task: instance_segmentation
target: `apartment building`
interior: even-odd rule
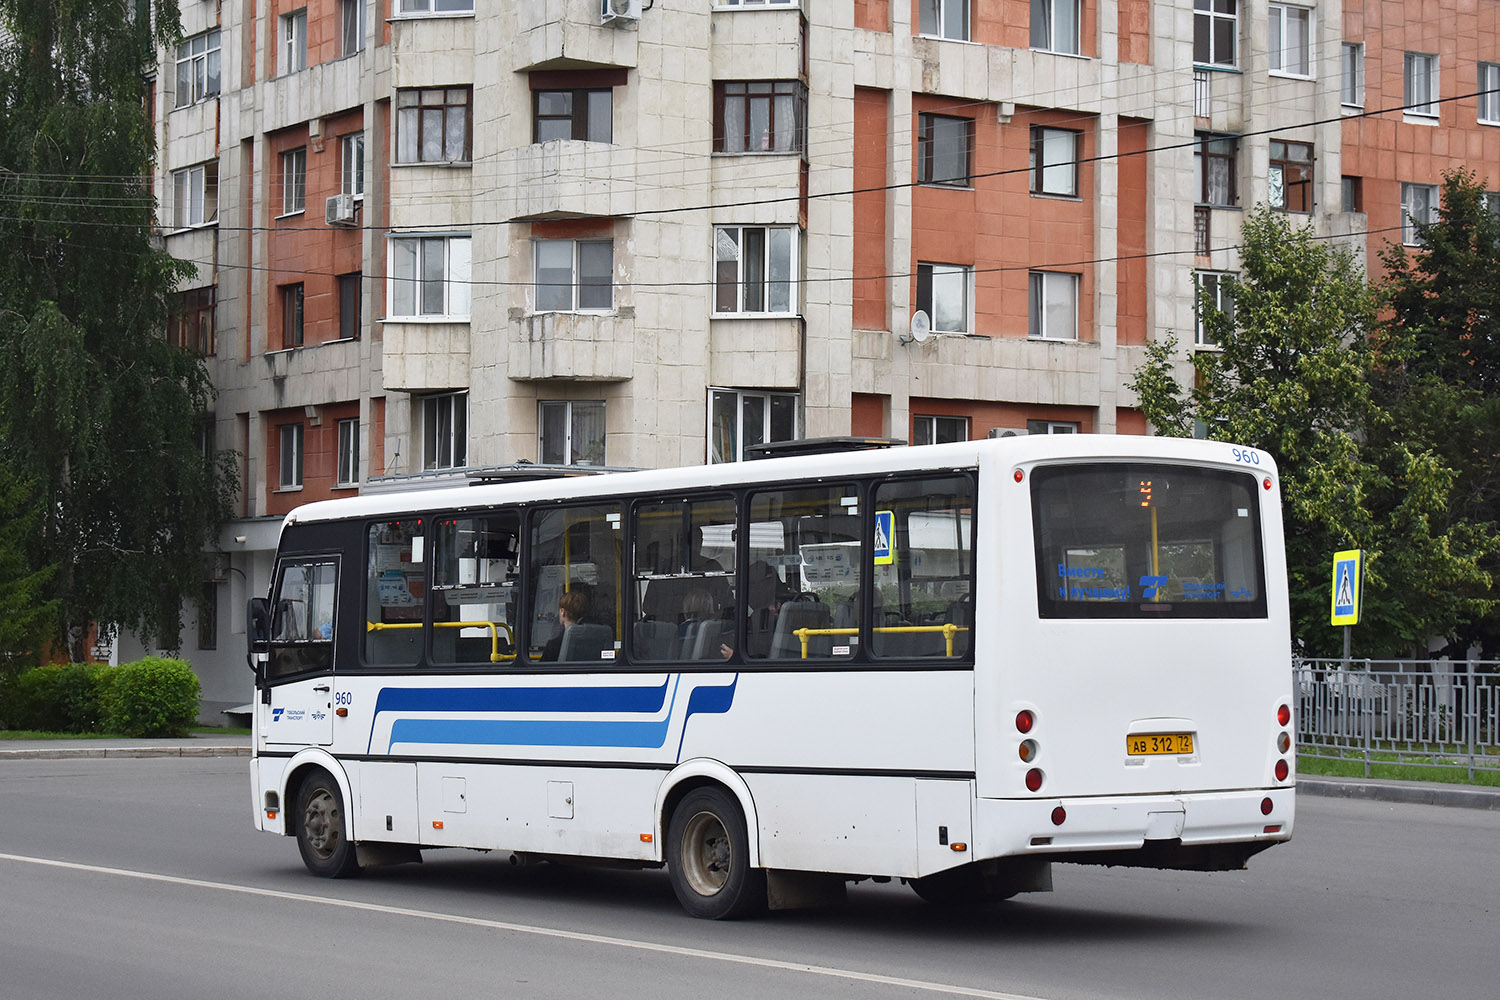
[[[1450,0],[1437,21],[1383,25],[1416,5],[1311,3],[1006,0],[183,0],[184,40],[162,56],[156,98],[161,214],[168,250],[199,265],[173,336],[206,356],[219,388],[215,445],[242,454],[242,497],[184,648],[204,676],[206,706],[243,702],[243,599],[264,589],[280,517],[301,502],[355,493],[375,478],[534,462],[647,467],[737,460],[758,441],[855,433],[927,442],[1026,432],[1147,433],[1127,383],[1149,341],[1174,334],[1186,350],[1209,349],[1195,323],[1195,288],[1235,271],[1239,222],[1250,205],[1270,201],[1328,236],[1371,240],[1420,204],[1405,186],[1437,183],[1445,137],[1459,130],[1494,164],[1494,130],[1458,128],[1465,104],[1443,105],[1432,128],[1419,111],[1346,119],[1400,96],[1402,75],[1421,76],[1386,44],[1397,38],[1431,57],[1433,95],[1495,70],[1474,39],[1496,37],[1471,0]],[[1392,159],[1386,128],[1420,132]],[[1360,101],[1350,101],[1351,46],[1359,46]]]

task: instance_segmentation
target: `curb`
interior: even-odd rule
[[[251,749],[247,746],[165,746],[161,747],[103,747],[0,749],[0,761],[16,759],[88,759],[111,758],[208,757],[251,757]]]
[[[1348,779],[1325,778],[1302,775],[1298,777],[1297,793],[1320,797],[1375,800],[1401,803],[1500,811],[1500,789],[1480,788],[1469,786]]]

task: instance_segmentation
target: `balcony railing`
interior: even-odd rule
[[[1211,209],[1206,206],[1195,206],[1194,213],[1194,252],[1199,255],[1207,255],[1210,251],[1210,231]]]
[[[1209,71],[1201,69],[1195,69],[1193,75],[1194,114],[1198,117],[1211,117],[1211,97],[1210,80],[1212,75]]]

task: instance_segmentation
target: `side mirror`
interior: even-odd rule
[[[249,600],[247,612],[247,635],[250,654],[269,652],[271,619],[268,601],[264,598],[256,597]]]

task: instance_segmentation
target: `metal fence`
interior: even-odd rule
[[[1389,762],[1465,770],[1472,781],[1476,771],[1500,772],[1500,662],[1432,660],[1304,660],[1293,661],[1298,703],[1297,719],[1299,753],[1306,756],[1364,761],[1365,776],[1370,777],[1373,763]]]

